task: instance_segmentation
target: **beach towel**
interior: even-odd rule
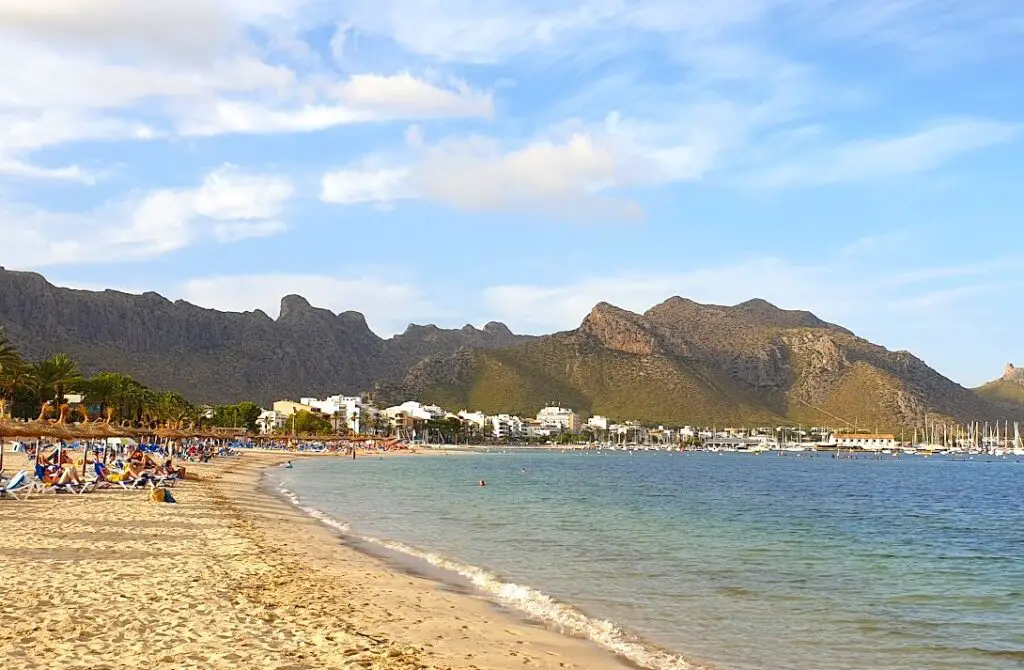
[[[168,488],[154,488],[151,492],[151,500],[155,502],[170,503],[176,503],[176,501]]]

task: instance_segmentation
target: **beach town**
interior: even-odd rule
[[[252,402],[221,406],[192,405],[176,394],[151,390],[122,375],[103,373],[86,378],[65,355],[27,366],[8,345],[0,395],[0,578],[5,596],[0,606],[0,650],[7,668],[109,668],[146,666],[161,668],[624,668],[627,663],[609,649],[602,626],[587,621],[572,629],[496,607],[483,589],[457,590],[353,545],[334,519],[310,512],[268,484],[268,475],[301,459],[370,460],[461,451],[641,451],[770,454],[874,459],[945,455],[1009,457],[1023,454],[1018,425],[1007,422],[958,425],[936,421],[901,434],[787,425],[751,428],[647,426],[637,421],[583,415],[554,401],[531,417],[448,409],[414,400],[378,408],[370,395],[280,400],[265,409]],[[633,660],[660,651],[626,646]],[[694,667],[668,657],[656,667]]]

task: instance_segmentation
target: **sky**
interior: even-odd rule
[[[674,295],[724,305],[759,297],[790,309],[807,309],[890,349],[908,349],[959,383],[970,387],[999,376],[1006,361],[1024,361],[1024,315],[1019,299],[1024,281],[1024,4],[1008,0],[588,0],[173,0],[0,0],[0,225],[0,266],[41,272],[59,286],[158,293],[220,310],[277,312],[281,296],[295,292],[332,311],[360,310],[377,333],[388,337],[412,322],[454,327],[500,319],[517,332],[542,333],[574,328],[600,300],[640,312]]]

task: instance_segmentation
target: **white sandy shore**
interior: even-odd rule
[[[180,483],[174,491],[180,505],[151,503],[146,492],[102,491],[81,496],[51,494],[24,502],[0,500],[0,658],[4,669],[225,668],[307,669],[320,668],[464,668],[468,669],[557,668],[619,669],[628,666],[589,643],[526,624],[479,598],[442,589],[433,582],[392,570],[383,562],[342,545],[330,529],[258,488],[261,470],[284,459],[281,454],[251,453],[194,468],[202,479]],[[7,454],[6,473],[23,463],[22,454]]]

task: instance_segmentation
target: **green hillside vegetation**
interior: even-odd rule
[[[573,408],[584,415],[597,414],[634,419],[651,424],[677,424],[683,422],[705,424],[745,423],[749,425],[778,422],[782,418],[722,383],[688,368],[682,361],[665,356],[638,357],[592,345],[579,346],[567,338],[550,337],[511,349],[473,352],[472,373],[460,389],[450,384],[427,389],[423,395],[430,402],[447,402],[449,407],[464,407],[491,413],[506,412],[530,416],[549,403],[556,402]]]
[[[1024,406],[1024,386],[1012,381],[1000,379],[986,384],[976,389],[975,392],[982,397],[990,401],[1017,406]]]
[[[863,362],[858,362],[845,372],[831,388],[826,399],[812,406],[799,401],[791,403],[788,418],[806,425],[825,425],[841,429],[873,432],[878,431],[898,433],[901,426],[894,418],[900,413],[895,400],[900,389],[899,381],[890,375]]]

